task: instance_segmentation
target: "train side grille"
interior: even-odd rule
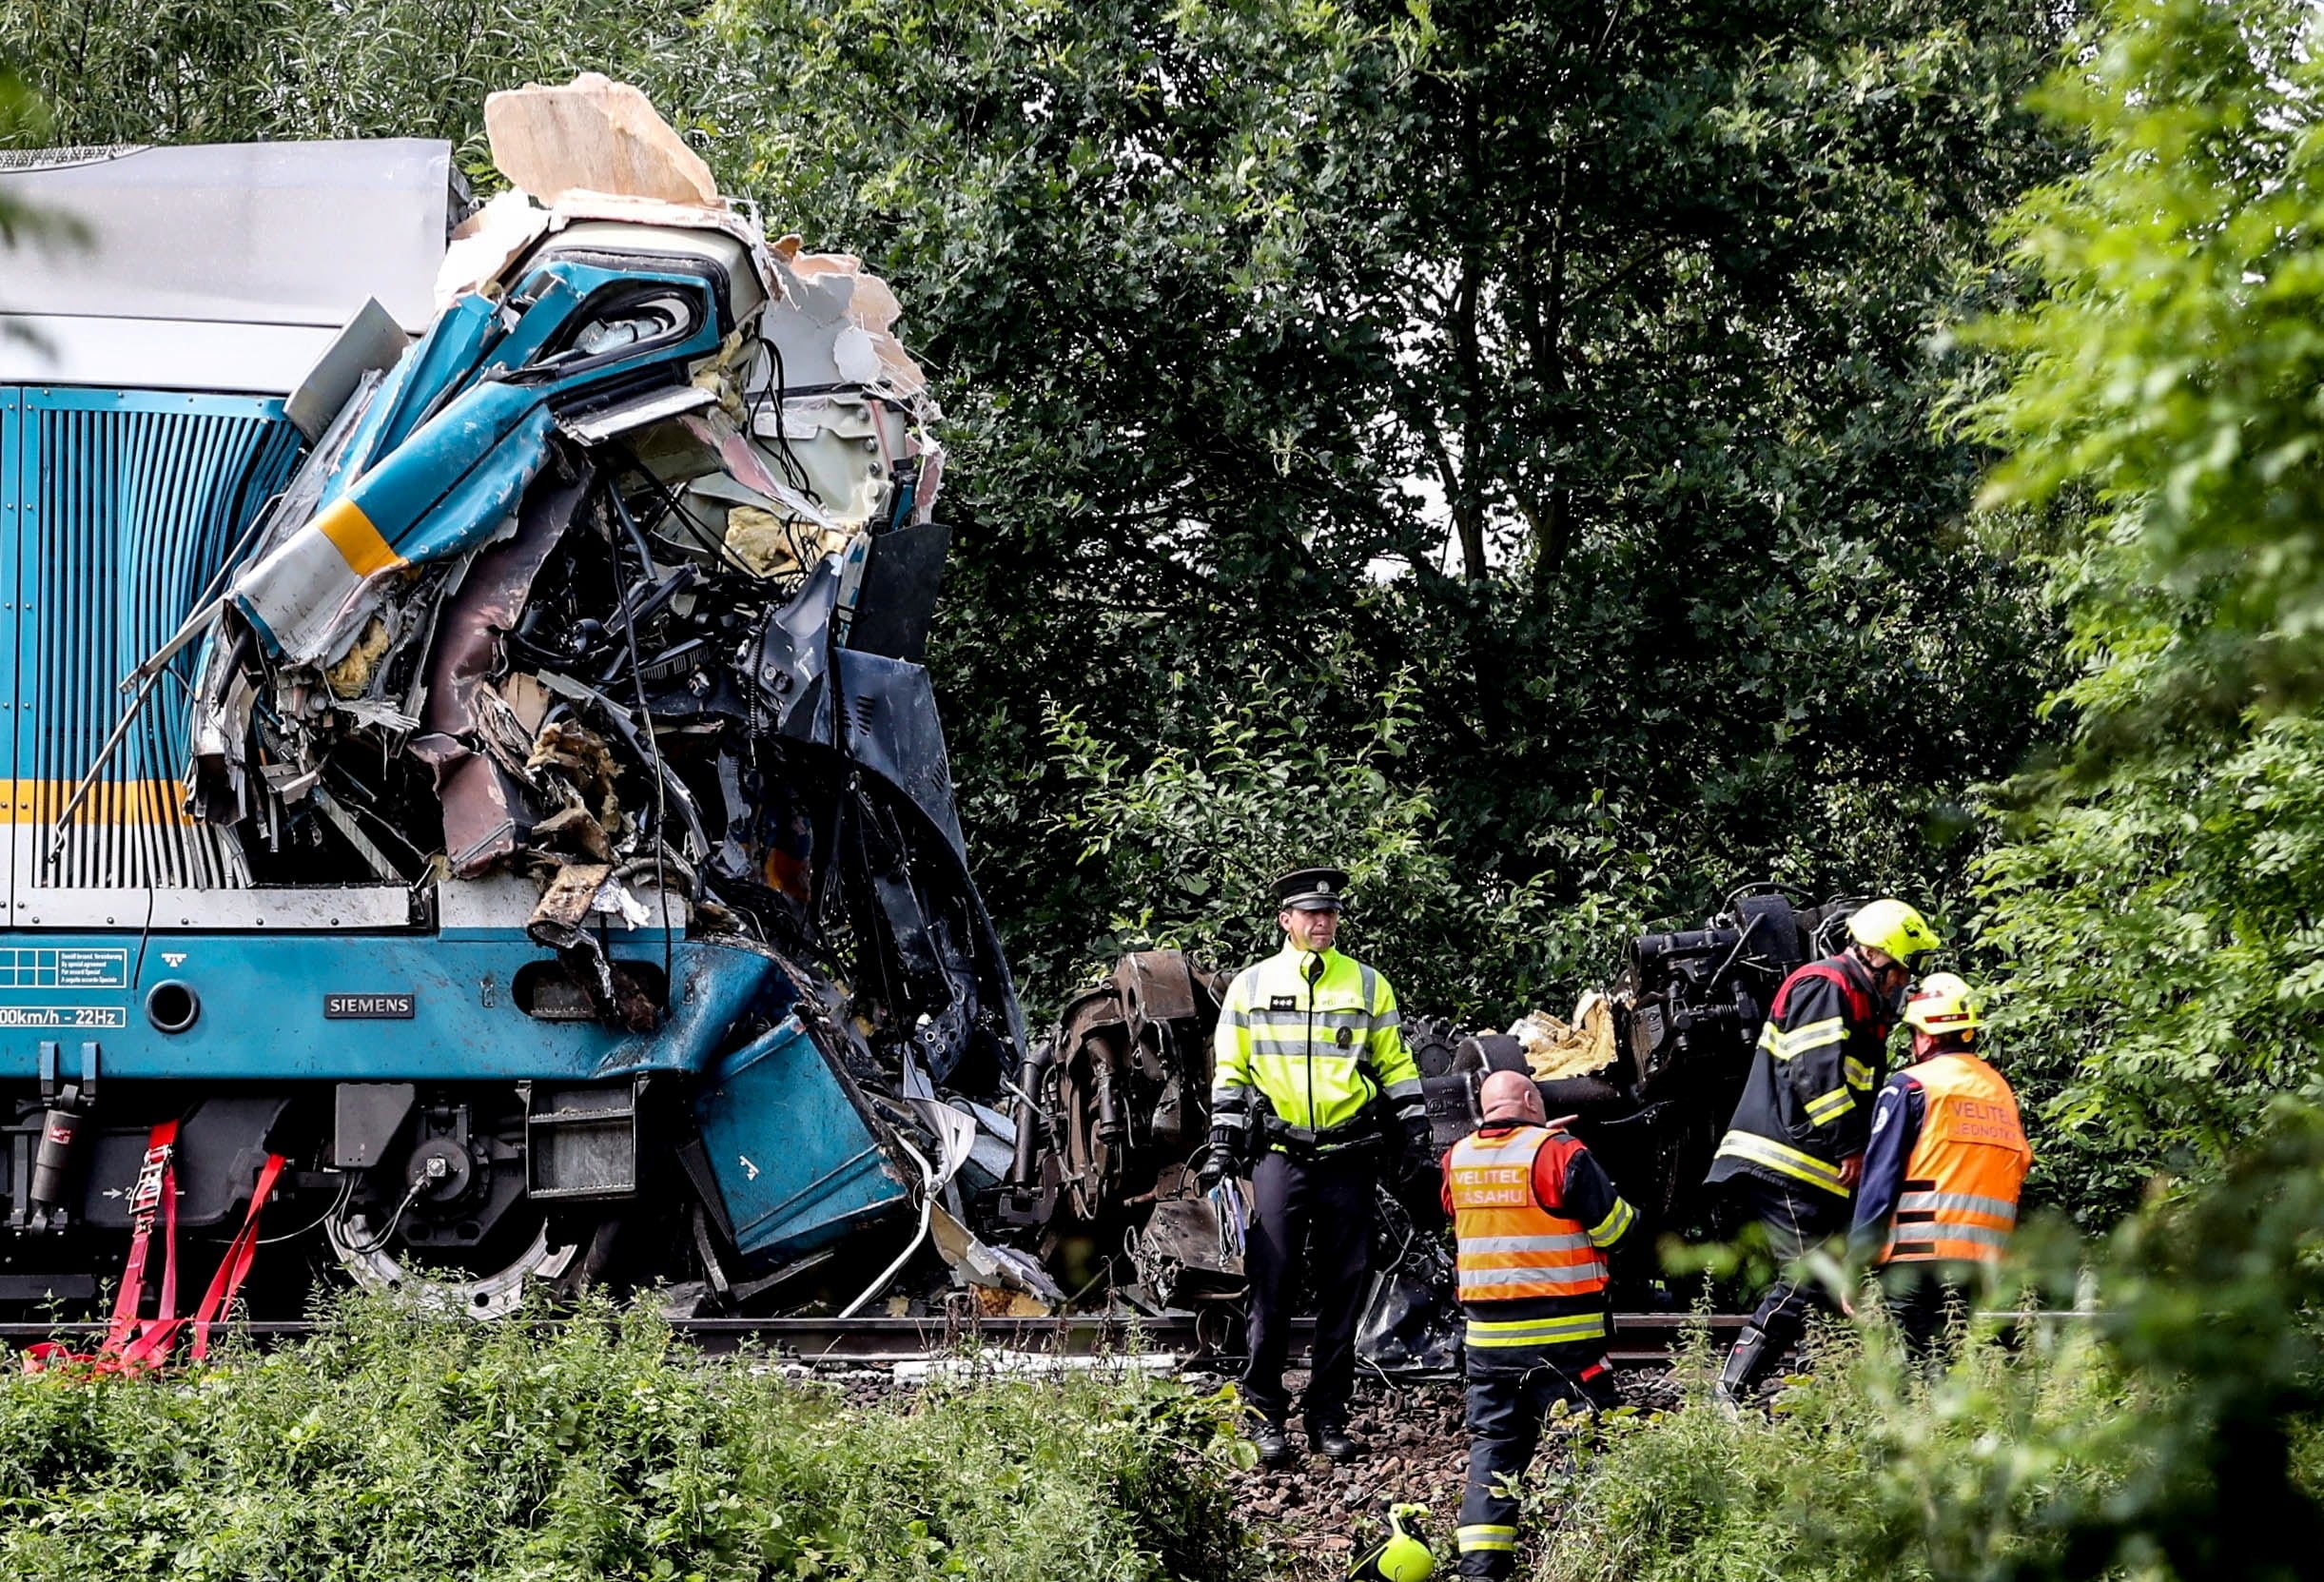
[[[87,908],[65,904],[72,892],[237,890],[246,885],[228,841],[182,815],[179,779],[186,754],[187,691],[200,645],[183,653],[104,768],[61,841],[50,830],[128,702],[116,683],[178,629],[251,521],[294,470],[301,443],[276,400],[27,387],[1,396],[0,492],[15,508],[1,592],[14,595],[5,652],[14,662],[7,694],[14,719],[8,819],[13,825],[14,908],[22,922],[44,910],[96,923]],[[115,916],[130,900],[116,893],[100,908]]]

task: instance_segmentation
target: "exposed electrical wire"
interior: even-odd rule
[[[771,388],[763,387],[752,396],[752,427],[755,431],[761,406],[771,394],[776,417],[774,453],[786,481],[818,507],[826,503],[812,485],[810,478],[791,448],[784,417],[788,397],[786,369],[779,345],[765,336],[762,329],[757,336],[759,344],[768,353],[771,377]]]
[[[256,1245],[270,1245],[291,1240],[303,1237],[342,1213],[353,1193],[356,1176],[351,1172],[344,1174],[340,1190],[333,1203],[318,1218],[296,1230],[274,1237],[257,1239]]]
[[[663,954],[663,990],[666,1002],[674,999],[674,956],[667,879],[663,860],[667,810],[665,777],[667,773],[646,694],[635,637],[636,610],[631,606],[628,590],[621,592],[621,626],[628,654],[644,741],[654,754],[655,814],[653,840],[656,892],[661,913]],[[630,532],[645,562],[640,566],[640,576],[650,584],[653,574],[652,560],[643,539],[615,486],[609,483],[607,493],[625,528]],[[613,557],[618,569],[620,557]]]
[[[666,513],[684,523],[698,547],[715,556],[731,569],[756,581],[765,579],[736,557],[721,538],[711,534],[707,526],[686,509],[676,495],[631,454],[626,457],[629,471],[638,477],[657,498]]]
[[[412,1186],[376,1237],[367,1242],[360,1245],[351,1242],[344,1244],[343,1251],[358,1256],[367,1256],[384,1249],[403,1215],[422,1192],[426,1183],[424,1179]]]
[[[928,1235],[937,1187],[932,1166],[906,1136],[897,1131],[895,1139],[922,1171],[923,1188],[919,1225],[916,1234],[893,1261],[851,1302],[838,1313],[837,1318],[844,1320],[852,1317],[881,1293],[917,1251]]]

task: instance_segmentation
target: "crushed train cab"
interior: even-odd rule
[[[471,214],[440,143],[58,150],[10,166],[7,193],[68,220],[44,250],[11,259],[0,298],[0,751],[10,755],[10,865],[0,951],[0,1305],[86,1301],[123,1271],[147,1155],[167,1144],[174,1228],[198,1268],[245,1219],[273,1160],[265,1235],[312,1234],[273,1260],[425,1289],[474,1314],[506,1312],[529,1286],[604,1273],[685,1281],[710,1301],[783,1280],[866,1225],[911,1232],[911,1200],[996,1182],[1016,1142],[1002,1101],[1025,1047],[1013,985],[967,869],[924,648],[945,552],[933,401],[892,329],[898,304],[854,260],[768,239],[630,90],[591,79],[495,97],[488,125],[512,191]],[[965,1233],[993,1279],[1042,1286],[1039,1270]]]

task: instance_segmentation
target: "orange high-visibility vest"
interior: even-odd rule
[[[1606,1289],[1608,1265],[1582,1223],[1540,1207],[1533,1193],[1533,1165],[1540,1149],[1557,1136],[1545,1126],[1526,1124],[1494,1139],[1474,1134],[1454,1146],[1448,1165],[1457,1247],[1457,1295],[1462,1303],[1589,1295]]]
[[[1908,1160],[1883,1261],[1953,1260],[1998,1262],[2016,1221],[2021,1187],[2032,1159],[2013,1092],[2004,1078],[1975,1055],[1952,1051],[1916,1064],[1910,1072],[1925,1095],[1924,1121]]]

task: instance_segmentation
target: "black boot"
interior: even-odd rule
[[[1747,1325],[1740,1333],[1712,1393],[1714,1401],[1730,1415],[1738,1413],[1749,1397],[1758,1379],[1771,1359],[1767,1333],[1754,1325]]]
[[[1284,1424],[1279,1419],[1261,1419],[1252,1431],[1252,1439],[1258,1450],[1260,1464],[1272,1469],[1283,1466],[1290,1459],[1291,1446]]]
[[[1309,1430],[1309,1444],[1311,1450],[1323,1455],[1334,1463],[1345,1463],[1354,1459],[1360,1449],[1350,1436],[1344,1424],[1329,1420],[1311,1424]]]

